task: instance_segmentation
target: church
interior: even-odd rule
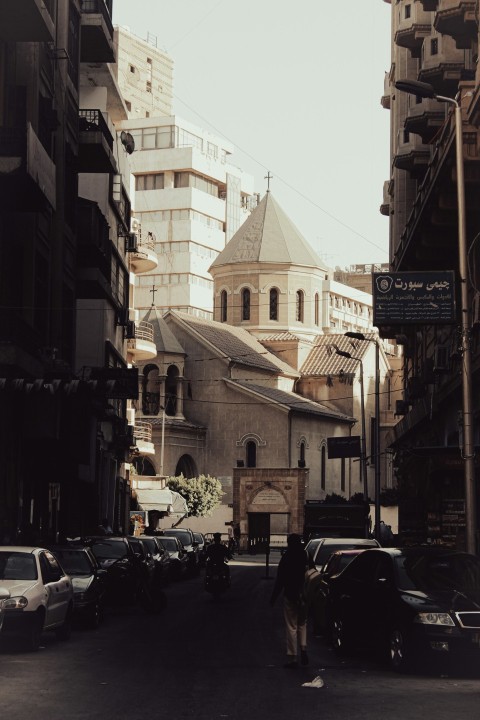
[[[157,358],[139,364],[140,388],[136,416],[152,427],[152,452],[140,452],[134,459],[133,483],[140,508],[154,510],[145,488],[161,487],[163,477],[182,474],[188,478],[208,473],[221,481],[224,494],[222,503],[211,518],[187,518],[192,529],[210,532],[232,522],[239,523],[243,539],[302,531],[305,500],[320,500],[333,492],[347,497],[370,490],[368,473],[364,478],[359,457],[328,457],[328,439],[363,435],[360,418],[366,407],[373,414],[372,385],[374,343],[350,340],[344,333],[349,330],[372,334],[370,319],[371,298],[367,293],[334,282],[328,270],[275,200],[269,191],[210,266],[214,287],[214,320],[172,310],[163,315],[153,305],[142,318],[153,325]],[[388,358],[382,346],[380,355],[382,383],[390,376]],[[346,302],[339,321],[339,299]],[[172,525],[168,516],[161,519],[161,525]]]

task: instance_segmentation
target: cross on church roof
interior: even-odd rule
[[[267,192],[270,192],[270,180],[274,178],[273,177],[270,173],[270,171],[268,171],[267,176],[264,177],[264,179],[267,179]]]
[[[156,289],[155,284],[153,284],[152,288],[153,289],[148,292],[152,293],[152,307],[154,307],[154,301]]]

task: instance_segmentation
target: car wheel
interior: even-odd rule
[[[69,605],[64,621],[60,627],[56,629],[56,635],[59,640],[65,641],[69,639],[71,635],[72,625],[72,609]]]
[[[36,612],[32,617],[26,638],[26,642],[27,646],[30,651],[37,651],[40,645],[41,637],[43,632],[44,618],[43,614],[40,612]]]
[[[389,655],[390,666],[397,672],[407,672],[411,667],[412,661],[410,647],[408,639],[404,631],[397,627],[394,627],[390,632]]]
[[[350,647],[350,643],[348,639],[343,620],[338,615],[332,618],[330,626],[330,636],[334,650],[340,655],[346,654]]]

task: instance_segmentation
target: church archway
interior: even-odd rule
[[[181,457],[177,463],[175,472],[175,476],[183,475],[187,479],[193,478],[198,476],[197,466],[195,462],[191,456],[186,454]]]
[[[147,457],[143,456],[137,456],[133,461],[133,465],[135,469],[137,474],[143,476],[155,476],[156,472],[154,467],[152,463]]]

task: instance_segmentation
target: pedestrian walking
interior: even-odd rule
[[[287,549],[281,558],[278,566],[276,578],[270,601],[272,608],[279,595],[283,592],[283,606],[286,631],[287,662],[284,667],[289,668],[294,668],[298,666],[298,653],[300,649],[300,661],[302,665],[308,665],[307,645],[306,608],[303,591],[305,580],[305,574],[308,568],[308,557],[303,547],[301,535],[295,534],[290,534],[287,539]]]

